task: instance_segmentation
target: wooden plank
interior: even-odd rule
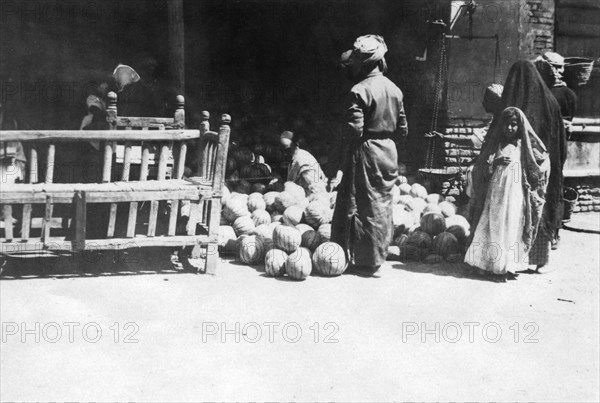
[[[3,130],[0,131],[0,141],[19,141],[23,142],[32,141],[47,141],[60,142],[64,141],[75,142],[104,141],[176,141],[191,140],[200,138],[200,134],[199,130],[185,129],[168,129],[166,130],[151,130],[147,131],[135,130],[130,131],[118,130],[13,130],[9,131]]]
[[[139,180],[142,181],[146,181],[148,177],[149,171],[150,148],[150,144],[146,142],[145,141],[142,145],[142,157],[140,171],[140,176]]]
[[[117,116],[117,127],[133,128],[147,130],[150,128],[155,129],[159,129],[162,127],[172,127],[175,123],[173,118],[157,117],[133,117]]]
[[[24,239],[29,239],[30,235],[31,221],[32,205],[30,204],[25,204],[23,207],[22,219],[21,228],[21,237]]]
[[[6,240],[11,241],[13,238],[14,233],[13,230],[14,224],[13,226],[12,206],[7,204],[3,206],[4,222],[5,236]]]
[[[198,202],[192,202],[190,206],[190,209],[188,221],[186,230],[188,235],[192,236],[196,234],[197,224],[198,220],[199,210],[200,207]]]
[[[181,143],[179,149],[179,154],[177,164],[177,168],[176,172],[175,179],[179,179],[183,178],[184,173],[185,169],[185,163],[187,152],[187,144],[183,143]]]
[[[133,202],[168,200],[198,200],[202,197],[207,197],[212,195],[212,190],[206,188],[202,189],[191,187],[189,189],[175,190],[144,190],[125,192],[102,192],[88,191],[86,198],[88,203],[110,203]],[[26,192],[12,192],[0,191],[0,196],[2,203],[21,204],[25,204],[29,203],[34,204],[44,203],[47,194],[51,193],[55,204],[70,204],[75,194],[75,190],[67,191],[60,192],[36,193]]]
[[[107,231],[107,238],[113,238],[114,236],[115,229],[116,225],[117,209],[117,205],[116,203],[112,203],[110,207],[110,211],[109,220]]]
[[[173,237],[176,233],[176,227],[179,209],[179,200],[171,200],[170,203],[171,203],[169,220],[168,235]]]
[[[53,181],[54,176],[55,160],[55,145],[51,143],[48,147],[47,151],[46,172],[45,183],[52,183]]]
[[[111,181],[111,175],[112,165],[113,151],[112,142],[106,142],[104,146],[104,152],[103,171],[102,182],[107,183]]]
[[[166,176],[167,165],[168,159],[169,149],[167,144],[162,144],[160,151],[159,163],[158,167],[157,180],[160,181],[164,180]],[[156,227],[158,219],[159,205],[159,200],[152,200],[151,204],[149,220],[148,229],[147,235],[153,237],[156,233]]]
[[[158,217],[159,201],[155,200],[152,200],[150,209],[147,235],[150,237],[154,237],[156,232],[157,219]]]
[[[85,242],[85,250],[101,250],[120,249],[144,247],[170,247],[189,246],[208,242],[210,238],[204,234],[199,236],[178,236],[170,237],[166,236],[152,237],[121,238],[89,240]],[[55,237],[47,239],[45,244],[35,240],[28,241],[16,239],[11,242],[4,242],[0,243],[0,253],[5,254],[9,254],[28,253],[38,251],[73,251],[73,242],[62,237]]]
[[[130,142],[126,142],[125,145],[123,161],[122,181],[128,181],[130,176],[131,165],[132,149],[132,143]]]
[[[127,235],[125,235],[129,238],[133,238],[135,236],[135,232],[137,223],[138,203],[136,202],[131,202],[129,206],[128,220],[127,227]]]
[[[46,200],[45,209],[44,220],[42,228],[42,243],[46,245],[46,243],[50,237],[51,223],[53,211],[53,200],[51,195],[46,195]]]
[[[38,154],[36,149],[32,148],[30,151],[29,172],[29,183],[36,183],[39,181],[38,172]]]
[[[73,247],[74,250],[77,251],[85,250],[86,234],[86,196],[85,192],[77,191],[74,199],[75,207],[75,239]]]

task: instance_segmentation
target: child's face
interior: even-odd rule
[[[518,123],[516,117],[510,117],[506,122],[506,123],[503,129],[503,133],[505,137],[506,140],[511,141],[517,138],[519,133],[518,134],[519,130]]]

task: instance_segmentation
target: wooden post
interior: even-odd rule
[[[171,0],[167,2],[168,6],[168,29],[169,51],[169,68],[174,88],[178,94],[185,94],[185,60],[184,19],[183,0]]]

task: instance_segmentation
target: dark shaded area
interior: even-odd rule
[[[201,109],[210,110],[215,116],[226,111],[234,117],[234,136],[247,142],[270,141],[283,129],[293,129],[305,137],[309,149],[319,154],[326,154],[339,124],[343,110],[342,98],[350,85],[337,69],[337,57],[350,47],[357,36],[369,33],[384,35],[388,45],[389,76],[404,92],[411,133],[409,143],[417,152],[421,147],[423,131],[428,128],[433,100],[435,58],[429,57],[427,62],[416,62],[433,34],[425,21],[448,17],[449,1],[340,0],[336,1],[224,1],[188,1],[184,3],[186,54],[186,78],[187,120],[190,127],[198,124]],[[2,0],[0,66],[2,103],[13,107],[22,128],[47,129],[77,129],[86,110],[85,98],[107,79],[119,62],[133,66],[142,78],[138,96],[141,103],[151,97],[162,100],[156,110],[169,115],[175,93],[170,88],[168,64],[167,6],[165,1],[107,1],[91,3],[50,0],[30,1]],[[420,153],[406,153],[417,160]]]

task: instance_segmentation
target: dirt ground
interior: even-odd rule
[[[0,387],[2,401],[292,401],[388,401],[395,400],[514,401],[599,401],[599,271],[600,235],[563,231],[561,249],[553,255],[553,271],[542,275],[521,274],[517,279],[500,285],[473,276],[461,265],[385,264],[382,279],[366,279],[349,275],[336,278],[311,277],[302,283],[268,278],[257,268],[238,265],[225,258],[214,277],[180,272],[170,261],[168,253],[145,252],[138,262],[112,264],[102,260],[94,264],[68,260],[30,263],[17,280],[9,270],[0,284],[0,313],[2,324]]]

